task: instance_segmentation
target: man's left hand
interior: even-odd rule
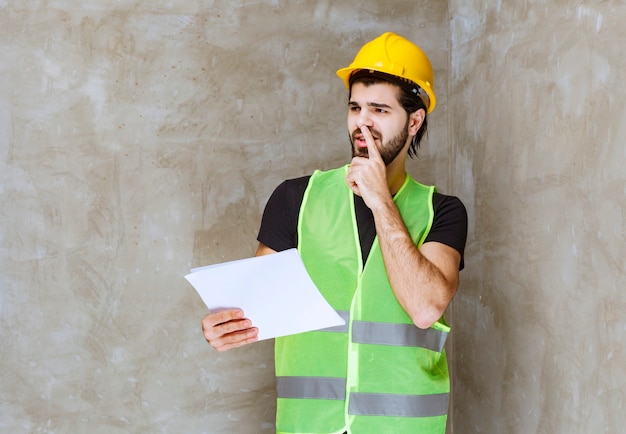
[[[377,147],[374,139],[368,127],[362,124],[360,128],[367,145],[368,153],[369,158],[361,157],[358,156],[353,158],[349,167],[346,181],[350,189],[356,194],[362,197],[369,208],[372,209],[379,206],[391,198],[387,178],[386,166]]]

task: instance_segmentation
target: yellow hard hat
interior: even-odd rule
[[[348,67],[340,69],[335,73],[344,81],[346,88],[350,88],[350,78],[356,71],[365,70],[380,72],[394,76],[406,83],[407,81],[419,86],[412,91],[421,97],[427,108],[427,113],[431,113],[436,106],[436,97],[433,89],[434,77],[432,66],[428,58],[420,48],[405,38],[391,32],[386,32],[375,39],[365,44],[359,51],[353,61]]]

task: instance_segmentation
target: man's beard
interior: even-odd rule
[[[382,141],[382,145],[379,151],[386,166],[388,166],[399,154],[406,144],[408,137],[408,119],[404,128],[394,137],[387,142]],[[360,129],[356,128],[350,136],[350,140],[352,147],[352,156],[353,158],[357,156],[368,158],[368,148],[360,148],[355,145],[355,136],[361,133]],[[370,129],[371,134],[375,137],[377,137],[382,140],[381,134],[377,130]]]

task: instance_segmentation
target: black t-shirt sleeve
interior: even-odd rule
[[[257,240],[266,246],[276,251],[281,251],[297,247],[297,227],[299,211],[310,176],[297,178],[284,181],[276,188],[270,197],[265,207]]]
[[[281,251],[297,247],[297,230],[299,211],[310,176],[286,180],[277,187],[269,198],[264,211],[257,240],[266,246],[276,251]],[[468,224],[466,210],[462,202],[456,197],[435,193],[433,199],[434,218],[432,227],[424,242],[440,242],[457,250],[461,255],[460,270],[464,267],[464,252],[466,241]],[[368,246],[372,243],[375,233],[373,217],[370,213],[357,213],[362,246]],[[370,237],[364,241],[363,237]],[[368,231],[369,226],[372,230]]]
[[[468,219],[466,209],[460,199],[454,196],[449,196],[438,193],[434,193],[433,198],[434,219],[432,227],[424,242],[439,242],[455,249],[461,254],[460,270],[464,268],[464,251],[466,242],[468,227]]]

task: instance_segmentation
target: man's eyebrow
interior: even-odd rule
[[[390,109],[393,108],[389,105],[383,103],[369,102],[366,105],[370,107],[379,108]],[[359,106],[359,104],[357,102],[353,101],[349,101],[349,105],[352,106]]]
[[[381,103],[369,102],[371,103],[367,103],[368,106],[376,108],[383,108],[389,109],[393,108],[389,105]]]

